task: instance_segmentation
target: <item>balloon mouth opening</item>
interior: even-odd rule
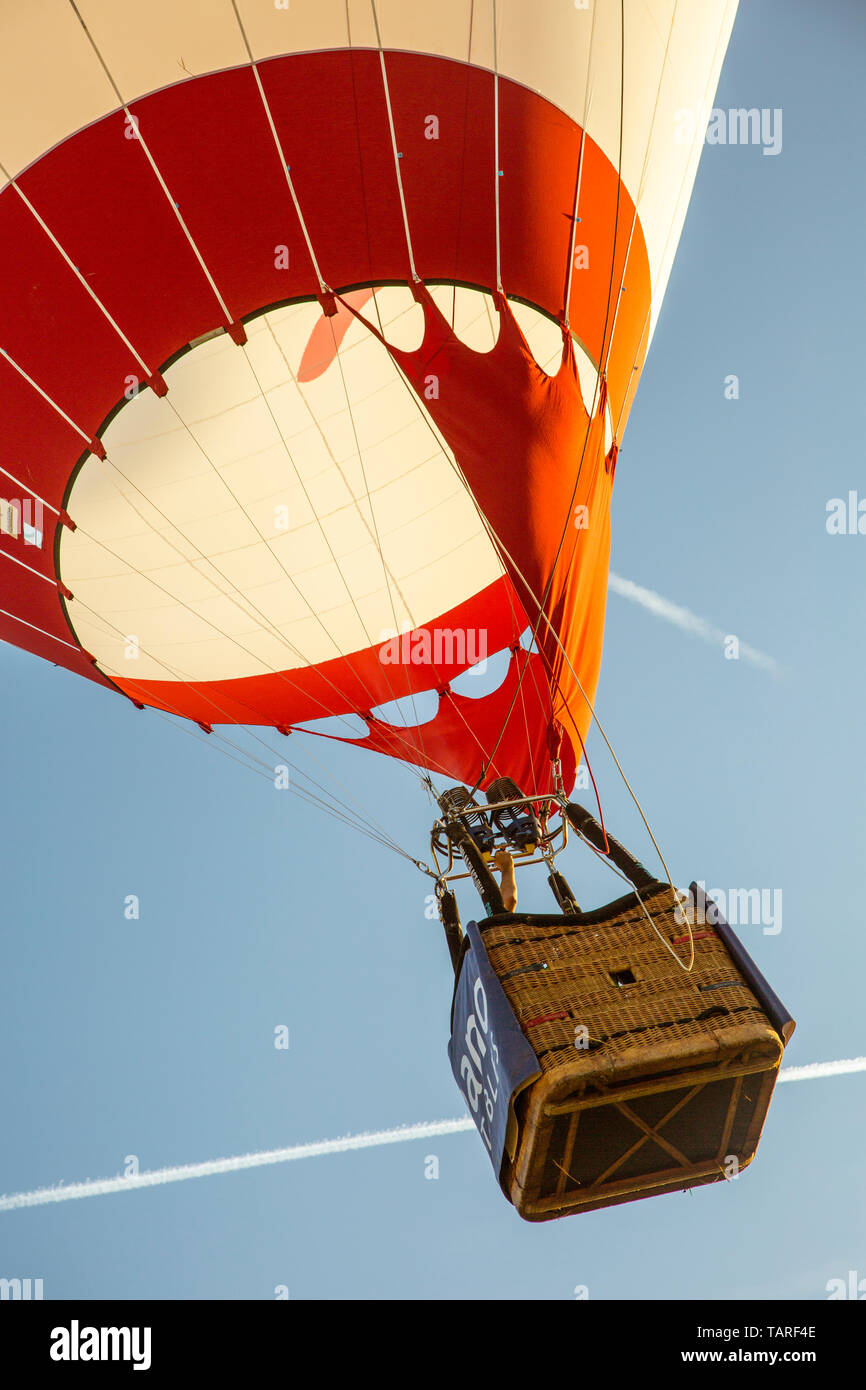
[[[307,299],[273,307],[247,320],[243,347],[221,330],[206,332],[173,357],[162,373],[168,393],[160,396],[133,377],[100,434],[107,458],[87,454],[70,482],[66,506],[78,529],[60,534],[57,561],[62,582],[75,598],[65,608],[74,636],[106,675],[119,682],[210,682],[309,668],[374,647],[388,630],[421,627],[496,581],[503,570],[452,459],[386,348],[348,311],[326,318],[318,301]],[[411,352],[424,338],[424,312],[407,285],[356,288],[343,296],[379,325],[388,344]],[[500,318],[489,292],[441,283],[430,292],[462,341],[479,353],[493,350]],[[538,310],[515,304],[515,316],[541,367],[554,372],[561,354],[561,329]],[[467,676],[470,696],[485,683]]]

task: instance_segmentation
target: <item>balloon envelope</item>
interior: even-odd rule
[[[362,715],[369,733],[357,742],[467,782],[509,773],[528,791],[547,790],[555,757],[572,780],[600,669],[609,549],[609,509],[618,448],[670,271],[702,145],[701,116],[713,94],[737,5],[728,1],[627,0],[624,6],[541,0],[537,3],[293,0],[290,7],[214,4],[152,0],[130,16],[107,0],[41,1],[0,15],[0,238],[7,272],[0,286],[0,493],[20,520],[0,533],[0,637],[134,698],[201,722],[290,726],[332,715]],[[511,654],[501,686],[477,698],[450,690],[458,675],[503,649]],[[404,728],[377,716],[381,706],[428,690],[439,696],[433,718]]]

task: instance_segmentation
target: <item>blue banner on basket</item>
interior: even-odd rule
[[[541,1069],[535,1053],[522,1032],[488,957],[478,926],[471,920],[465,929],[470,945],[464,956],[455,992],[452,1014],[452,1030],[448,1052],[454,1076],[465,1098],[498,1177],[501,1168],[511,1106],[515,1096]]]

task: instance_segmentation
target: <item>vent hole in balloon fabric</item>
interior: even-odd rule
[[[413,727],[423,725],[434,719],[438,711],[439,697],[435,690],[426,690],[392,700],[374,708],[371,713],[374,718],[384,723],[399,727]]]
[[[506,648],[488,657],[484,658],[452,680],[449,684],[450,691],[462,697],[480,699],[493,693],[501,687],[507,677],[511,658],[510,650]]]
[[[306,722],[297,726],[300,730],[306,730],[312,733],[341,738],[367,738],[369,734],[369,727],[364,719],[354,713],[347,713]]]
[[[379,328],[389,345],[397,350],[409,352],[417,351],[423,342],[425,331],[425,319],[423,307],[417,302],[408,286],[385,286],[376,288],[367,302],[359,304],[359,309],[371,324]],[[353,298],[356,302],[363,300],[363,292],[356,292]]]
[[[550,376],[555,376],[559,370],[562,358],[563,339],[560,325],[545,315],[526,305],[516,302],[509,301],[513,315],[539,368]]]
[[[492,351],[498,340],[500,329],[500,315],[489,293],[463,286],[437,284],[429,286],[432,298],[462,344],[481,355]]]

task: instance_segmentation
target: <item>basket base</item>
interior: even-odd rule
[[[504,1189],[520,1215],[528,1221],[544,1221],[737,1177],[754,1157],[778,1073],[782,1044],[767,1026],[757,1025],[747,1045],[725,1058],[718,1054],[673,1073],[676,1057],[644,1057],[639,1074],[594,1082],[590,1075],[565,1079],[549,1072],[530,1087],[521,1102],[520,1142],[513,1162],[506,1160],[502,1175]]]

